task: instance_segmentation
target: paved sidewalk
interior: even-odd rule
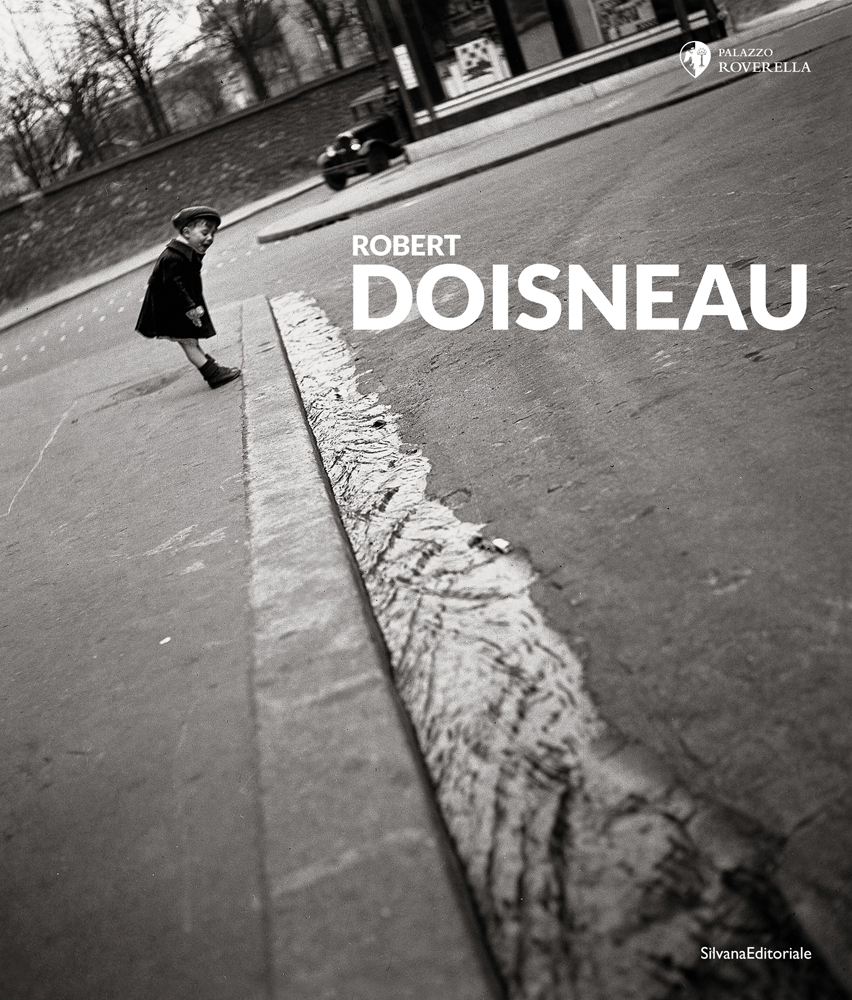
[[[252,646],[247,600],[242,475],[241,394],[235,386],[212,393],[178,354],[121,331],[105,348],[3,386],[2,409],[3,628],[0,637],[0,825],[4,834],[0,868],[0,996],[16,1000],[183,1000],[195,996],[211,1000],[265,1000],[265,948],[262,921],[253,731],[245,676]],[[238,309],[221,310],[220,357],[229,364],[239,360]]]
[[[497,995],[460,880],[389,681],[382,648],[360,592],[265,299],[217,307],[216,357],[237,365],[244,347],[244,379],[211,392],[174,346],[131,335],[117,312],[99,326],[91,350],[3,387],[2,522],[5,557],[0,692],[0,820],[5,841],[0,866],[0,996],[11,998],[82,1000],[328,1000],[492,1000]]]
[[[242,304],[248,513],[251,526],[251,601],[255,618],[253,683],[269,887],[271,935],[277,1000],[345,997],[349,1000],[493,1000],[499,994],[480,944],[458,866],[442,828],[409,723],[392,683],[385,650],[287,365],[266,298],[259,297]]]
[[[676,55],[617,74],[411,144],[407,148],[411,163],[403,169],[390,171],[331,196],[326,202],[289,213],[257,234],[260,243],[284,239],[416,195],[578,137],[696,97],[711,90],[738,83],[753,74],[740,73],[721,76],[708,71],[695,81],[684,71]],[[773,48],[773,61],[792,60],[852,32],[852,6],[848,0],[835,0],[815,7],[804,3],[753,22],[718,44],[733,48],[758,38],[763,48]]]

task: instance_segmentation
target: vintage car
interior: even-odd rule
[[[392,159],[405,155],[404,144],[410,138],[400,100],[393,90],[388,91],[378,86],[349,104],[354,123],[349,129],[338,134],[319,157],[317,162],[329,187],[335,190],[343,189],[349,177],[364,173],[376,174],[387,168]]]

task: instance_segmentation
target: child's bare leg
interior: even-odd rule
[[[190,362],[196,367],[200,369],[205,365],[208,359],[205,353],[201,348],[197,339],[179,339],[178,342]]]
[[[190,362],[194,365],[211,388],[217,388],[232,381],[241,375],[240,369],[219,365],[213,358],[206,354],[200,346],[197,339],[187,338],[181,338],[177,340]]]

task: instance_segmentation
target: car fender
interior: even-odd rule
[[[398,151],[391,145],[381,139],[376,138],[372,138],[367,140],[363,143],[358,151],[357,155],[364,158],[368,157],[371,149],[375,147],[385,148],[390,156],[398,155]]]

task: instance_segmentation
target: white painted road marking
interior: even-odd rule
[[[60,428],[72,411],[76,402],[63,413],[60,419],[51,432],[47,440],[41,449],[38,457],[35,463],[15,493],[6,512],[0,515],[0,517],[8,517],[15,502],[40,464],[43,458],[45,453],[55,438]]]

